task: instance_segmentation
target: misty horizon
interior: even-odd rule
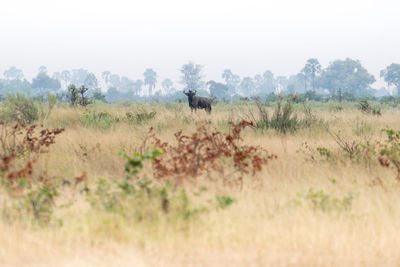
[[[221,74],[227,68],[243,77],[253,77],[269,69],[277,76],[287,76],[299,73],[308,58],[317,58],[323,67],[337,59],[357,59],[377,80],[372,86],[378,89],[386,85],[379,75],[380,71],[391,64],[400,62],[400,54],[396,52],[400,44],[400,37],[395,33],[400,23],[396,10],[400,9],[400,4],[395,0],[375,1],[319,1],[313,0],[301,1],[259,1],[253,0],[242,3],[238,1],[205,1],[201,3],[186,1],[150,1],[135,3],[114,0],[112,4],[106,1],[50,1],[42,0],[37,2],[23,1],[5,1],[0,12],[0,32],[3,40],[0,45],[0,73],[14,65],[21,69],[29,80],[36,76],[38,67],[44,64],[52,72],[82,68],[99,75],[105,70],[135,79],[141,79],[145,68],[152,68],[158,73],[159,81],[170,77],[178,88],[180,77],[179,68],[190,60],[204,66],[204,73],[207,80],[222,81]]]

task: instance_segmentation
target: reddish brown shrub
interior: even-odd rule
[[[25,182],[30,183],[34,168],[33,167],[39,156],[39,154],[48,152],[48,148],[55,143],[55,137],[64,131],[64,129],[52,129],[54,130],[44,129],[42,125],[40,132],[35,132],[37,126],[33,125],[28,127],[23,124],[17,124],[11,127],[10,127],[3,123],[0,123],[2,126],[0,138],[1,149],[0,174],[0,178],[5,178],[5,180],[1,181],[12,185],[14,188],[18,187],[18,180],[23,178]],[[37,181],[41,182],[48,180],[39,175]],[[28,154],[29,158],[23,157],[18,162],[18,157]]]
[[[0,157],[7,157],[14,154],[17,157],[31,152],[38,153],[47,153],[49,146],[55,143],[55,137],[64,131],[64,129],[59,128],[51,130],[43,128],[43,125],[40,126],[41,130],[37,133],[36,129],[39,128],[35,125],[30,126],[26,126],[18,123],[13,126],[10,126],[3,122],[0,122],[1,127],[0,132]]]
[[[262,167],[268,163],[268,161],[277,157],[276,155],[270,154],[265,150],[258,146],[240,145],[242,140],[241,133],[243,129],[249,126],[254,126],[251,122],[243,121],[237,124],[231,123],[232,129],[232,134],[227,134],[210,130],[208,126],[203,124],[198,127],[195,133],[189,136],[182,133],[182,131],[175,133],[177,144],[169,144],[158,139],[150,128],[150,136],[155,147],[162,149],[164,153],[153,161],[153,166],[155,177],[160,178],[173,177],[179,180],[200,175],[206,173],[210,176],[210,171],[216,171],[220,173],[224,179],[228,175],[223,171],[233,165],[234,169],[234,173],[229,173],[229,178],[241,180],[243,174],[251,173],[253,175],[262,170]]]

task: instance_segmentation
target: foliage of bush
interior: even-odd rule
[[[51,180],[35,173],[34,165],[40,154],[48,152],[48,147],[55,144],[55,137],[63,131],[63,129],[56,129],[52,130],[46,129],[42,129],[39,134],[35,132],[36,126],[27,127],[23,125],[17,125],[11,129],[11,135],[7,136],[3,135],[0,139],[3,146],[0,165],[0,189],[6,193],[10,198],[3,207],[3,219],[10,220],[12,217],[17,216],[24,221],[32,221],[41,224],[46,224],[51,221],[55,204],[55,200],[58,195],[56,188]],[[17,134],[26,138],[16,138]],[[7,139],[11,136],[11,140]]]
[[[358,194],[352,193],[347,193],[344,197],[340,198],[327,194],[323,190],[315,191],[311,188],[306,192],[299,192],[298,196],[305,199],[312,205],[314,209],[324,211],[346,211],[351,210],[353,201],[358,198]]]
[[[207,201],[203,204],[195,205],[191,198],[200,196],[201,192],[205,191],[205,188],[201,188],[197,193],[189,193],[185,189],[174,186],[168,181],[162,182],[154,182],[146,176],[142,176],[141,172],[146,161],[153,162],[165,152],[156,148],[153,151],[145,154],[135,153],[132,157],[123,152],[119,154],[126,160],[125,171],[127,175],[125,179],[113,180],[99,179],[96,188],[87,190],[89,201],[94,208],[99,209],[118,214],[129,220],[130,219],[138,222],[149,221],[157,221],[162,216],[167,216],[174,219],[182,219],[187,220],[195,217],[199,214],[212,209],[220,208],[224,209],[233,204],[234,199],[229,196],[216,196],[217,203],[213,205],[211,201]]]
[[[94,100],[95,100],[99,101],[103,103],[107,103],[106,96],[102,93],[100,89],[98,88],[99,89],[95,89],[92,93],[92,97],[90,97]]]
[[[183,135],[182,131],[175,133],[177,143],[172,145],[161,141],[150,129],[150,137],[155,147],[162,149],[165,153],[161,156],[153,161],[153,168],[155,177],[160,178],[175,177],[178,182],[191,177],[196,177],[207,172],[210,178],[210,172],[214,171],[218,172],[225,182],[236,183],[242,183],[242,175],[249,173],[254,174],[262,170],[262,167],[277,156],[269,153],[260,147],[252,146],[241,144],[242,139],[241,134],[243,129],[254,125],[246,121],[242,121],[236,124],[230,122],[232,134],[226,134],[216,131],[210,130],[206,124],[201,124],[191,136]],[[230,168],[221,166],[222,161],[225,164],[231,165],[234,169],[234,173],[226,173],[225,170]]]
[[[295,111],[294,107],[294,103],[298,97],[294,96],[287,97],[285,103],[282,105],[283,97],[281,96],[279,101],[277,102],[275,110],[271,118],[269,116],[268,112],[261,101],[256,98],[254,99],[259,113],[259,118],[257,119],[251,112],[249,116],[250,120],[254,122],[255,128],[264,130],[265,129],[273,129],[278,132],[282,134],[294,133],[298,130],[304,128],[309,128],[316,125],[322,125],[324,124],[322,120],[317,118],[312,112],[311,107],[306,101],[303,105],[304,118],[299,119]]]
[[[367,139],[363,140],[357,139],[349,139],[344,137],[340,132],[334,133],[329,132],[338,146],[339,146],[341,152],[343,156],[349,158],[355,162],[362,162],[370,166],[376,160],[377,148],[376,144]]]
[[[364,113],[366,114],[370,114],[378,116],[381,116],[381,109],[377,107],[372,107],[368,101],[366,100],[361,100],[358,104],[358,109]]]
[[[382,130],[386,133],[387,139],[382,143],[380,143],[379,152],[380,155],[379,160],[380,164],[385,167],[390,167],[390,165],[393,165],[397,172],[397,179],[400,180],[400,131],[396,131],[392,129],[384,129]]]
[[[343,106],[340,104],[333,104],[335,105],[331,105],[329,108],[331,112],[339,112],[343,111]]]
[[[84,95],[88,92],[89,88],[88,88],[83,85],[81,87],[77,88],[75,85],[71,84],[68,88],[68,92],[67,97],[68,101],[70,102],[72,106],[77,106],[78,104],[82,106],[86,106],[90,104],[90,100],[88,96]]]
[[[81,176],[75,178],[75,188],[84,194],[93,208],[120,215],[125,219],[137,222],[148,221],[157,221],[162,215],[177,220],[181,219],[186,220],[197,217],[196,215],[212,209],[226,209],[236,201],[228,195],[215,196],[214,202],[211,198],[202,202],[201,198],[195,205],[191,198],[197,197],[206,190],[203,186],[198,192],[189,192],[184,189],[172,184],[168,181],[159,182],[151,180],[141,171],[147,161],[153,162],[165,152],[156,148],[152,152],[143,154],[135,153],[132,157],[121,151],[121,156],[126,160],[125,169],[126,177],[112,180],[100,178],[94,187],[88,184],[86,173]],[[59,185],[50,179],[37,174],[34,167],[39,155],[48,152],[48,147],[55,143],[55,137],[63,131],[63,129],[57,129],[51,130],[43,129],[37,134],[35,126],[27,127],[23,125],[18,125],[12,128],[11,137],[15,139],[9,143],[2,139],[2,144],[8,144],[1,157],[0,168],[0,191],[9,195],[7,202],[3,203],[1,217],[2,219],[12,221],[16,219],[45,225],[54,221],[54,211],[56,207],[56,200],[60,194]]]
[[[107,129],[111,128],[114,122],[118,121],[118,119],[114,118],[112,115],[105,111],[101,112],[92,111],[90,110],[86,110],[83,114],[80,119],[81,123],[86,127],[88,127],[100,129]]]
[[[1,119],[5,121],[26,124],[31,124],[37,121],[43,123],[50,115],[54,107],[57,102],[57,97],[49,93],[48,92],[46,101],[44,101],[40,98],[36,99],[28,95],[21,93],[15,94],[8,94],[7,100],[3,104],[3,109],[1,115]]]
[[[293,103],[295,99],[291,97],[286,99],[286,103],[282,106],[282,101],[283,97],[281,97],[276,106],[274,113],[270,119],[268,113],[260,101],[256,100],[256,104],[260,115],[260,119],[255,122],[255,127],[259,129],[270,129],[268,128],[274,129],[278,132],[283,134],[296,132],[300,126],[300,122],[297,116],[294,112]]]
[[[39,119],[39,110],[32,97],[26,95],[22,93],[17,93],[16,95],[12,94],[8,94],[7,99],[4,103],[4,109],[2,113],[2,119],[9,121],[12,121],[25,124],[31,124]]]
[[[8,156],[13,155],[17,157],[24,156],[28,156],[32,154],[38,155],[48,152],[48,147],[54,144],[56,136],[62,133],[65,129],[59,129],[59,128],[51,130],[40,127],[34,126],[36,125],[27,126],[23,124],[19,124],[11,125],[4,122],[0,122],[0,157],[3,158]],[[35,131],[39,128],[39,132]]]
[[[144,109],[141,109],[137,111],[133,113],[134,112],[127,112],[126,115],[126,121],[129,123],[140,124],[145,123],[155,118],[157,114],[157,112],[155,111],[151,111],[149,112]]]

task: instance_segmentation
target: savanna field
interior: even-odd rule
[[[82,107],[71,107],[67,104],[57,103],[50,107],[45,103],[39,104],[38,116],[30,121],[23,119],[30,116],[10,104],[2,101],[0,199],[0,266],[400,266],[400,181],[400,112],[396,106],[375,102],[301,102],[291,99],[281,102],[265,103],[253,100],[214,104],[211,116],[202,110],[192,114],[187,103],[134,103],[129,101],[111,104],[97,103]]]

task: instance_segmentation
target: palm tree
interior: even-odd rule
[[[101,75],[103,80],[104,80],[106,87],[108,88],[109,83],[109,79],[111,75],[111,72],[109,71],[104,71]]]
[[[64,83],[63,88],[67,88],[68,87],[70,82],[71,82],[71,75],[70,71],[66,70],[65,70],[61,72],[61,79]]]
[[[152,95],[152,91],[155,87],[155,85],[157,81],[157,74],[153,69],[149,68],[148,69],[147,68],[143,74],[144,76],[144,84],[149,86],[149,95]]]
[[[303,72],[305,76],[310,76],[312,81],[312,89],[314,92],[315,88],[315,75],[321,72],[321,66],[319,62],[316,58],[311,58],[310,60],[309,58],[306,64],[302,70],[302,74]]]

